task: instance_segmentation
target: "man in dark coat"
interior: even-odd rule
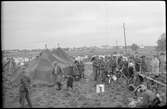
[[[117,64],[116,59],[117,58],[113,56],[111,61],[112,63],[111,62],[112,66],[112,72],[113,74],[116,70]]]
[[[24,108],[25,104],[25,100],[27,100],[28,105],[31,109],[32,107],[32,105],[29,93],[30,91],[30,84],[31,82],[29,77],[25,75],[24,76],[25,72],[24,70],[23,73],[21,75],[20,83],[19,92],[20,98],[19,102],[20,102],[22,108]]]
[[[93,63],[93,72],[95,75],[94,81],[95,80],[96,81],[97,80],[98,70],[98,62],[97,58],[94,58]]]
[[[100,71],[99,78],[101,82],[104,82],[105,76],[105,63],[103,59],[101,59],[100,62]]]
[[[80,61],[80,65],[81,77],[84,78],[85,78],[84,73],[84,69],[85,71],[84,66],[84,65],[83,61]]]
[[[136,55],[135,60],[135,68],[138,73],[140,70],[141,60],[138,55]]]
[[[72,75],[68,75],[67,80],[67,89],[69,89],[69,88],[73,89],[73,85],[74,79]]]
[[[135,68],[133,59],[131,58],[128,65],[128,79],[129,77],[128,83],[133,83],[134,82],[133,79],[134,81],[135,72]]]
[[[147,71],[146,63],[145,60],[145,56],[142,56],[141,59],[141,72],[143,73]]]

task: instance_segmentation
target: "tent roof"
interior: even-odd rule
[[[39,57],[38,57],[34,59],[29,63],[28,68],[26,68],[26,71],[31,72],[35,71],[33,70],[43,71],[47,71],[52,70],[54,66],[53,65],[54,63],[58,63],[62,68],[67,68],[65,67],[71,66],[73,65],[73,61],[71,57],[65,52],[60,48],[56,48],[58,49],[55,49],[51,52],[50,50],[46,49],[41,52]]]
[[[49,71],[53,69],[53,67],[51,61],[50,62],[49,57],[46,53],[42,53],[40,57],[39,55],[39,57],[32,60],[29,64],[27,69],[25,70],[28,72],[32,72],[36,70],[37,71]]]
[[[72,65],[73,64],[73,60],[72,57],[71,57],[64,51],[60,48],[56,48],[58,49],[54,49],[52,52],[53,56],[58,60],[59,60],[60,64],[61,63]]]

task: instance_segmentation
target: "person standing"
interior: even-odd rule
[[[81,78],[85,79],[83,78],[85,78],[84,72],[85,68],[84,70],[84,65],[83,61],[80,61],[80,65],[81,73]]]
[[[142,56],[141,59],[141,72],[143,73],[147,71],[146,61],[145,56]]]
[[[112,70],[112,74],[114,74],[116,70],[117,64],[116,57],[114,56],[112,56],[111,62]]]
[[[101,70],[100,67],[101,61],[99,57],[98,56],[97,65],[97,81],[100,81],[101,77],[100,79],[100,74]]]
[[[67,80],[67,89],[69,89],[69,88],[73,89],[73,85],[74,79],[72,75],[68,75]]]
[[[20,97],[19,101],[21,105],[22,108],[26,107],[25,106],[25,100],[27,100],[28,105],[31,109],[32,107],[32,102],[31,104],[30,93],[29,95],[30,91],[30,86],[31,82],[29,77],[25,75],[25,72],[24,69],[21,75],[20,83],[19,92]]]
[[[94,79],[96,82],[97,78],[98,68],[98,62],[96,58],[97,57],[94,57],[93,62],[93,72],[95,76],[93,77],[95,77]]]
[[[141,60],[138,55],[136,55],[135,58],[135,68],[137,72],[141,72],[140,71]]]
[[[99,77],[100,71],[100,62],[98,58],[99,57],[96,57],[93,64],[94,65],[95,73],[95,81],[97,81]]]
[[[54,65],[55,67],[54,71],[56,71],[54,73],[55,81],[58,87],[57,91],[58,90],[61,90],[62,86],[63,74],[64,74],[62,68],[57,64],[59,63],[55,63]]]
[[[156,76],[160,75],[159,74],[159,61],[156,55],[153,55],[152,64],[152,74],[154,74]]]
[[[159,57],[160,61],[160,72],[162,73],[166,72],[166,57],[164,53],[161,53]]]
[[[105,63],[103,59],[101,59],[100,62],[100,76],[99,74],[100,78],[99,77],[100,81],[104,82],[105,76]]]
[[[135,68],[133,59],[131,58],[129,61],[128,68],[128,72],[129,82],[128,83],[134,82],[133,81],[135,74]]]

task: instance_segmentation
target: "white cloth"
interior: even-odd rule
[[[99,93],[104,92],[105,88],[104,90],[104,84],[97,84],[96,87],[96,93]]]
[[[118,78],[114,75],[113,74],[112,78],[115,82],[117,79]]]
[[[129,64],[129,67],[133,67],[134,65],[131,61]]]

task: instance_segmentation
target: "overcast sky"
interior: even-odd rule
[[[110,45],[112,46],[116,44],[116,40],[118,41],[118,45],[124,45],[124,40],[122,23],[125,22],[127,40],[127,44],[130,45],[133,43],[147,45],[156,45],[156,42],[160,35],[165,32],[166,34],[165,6],[165,2],[161,1],[123,1],[125,2],[119,1],[120,2],[112,1],[77,1],[79,2],[74,1],[64,2],[60,1],[40,2],[27,1],[18,2],[2,2],[2,14],[1,18],[2,22],[2,49],[29,49],[44,48],[44,44],[47,42],[48,48],[52,48],[56,47],[59,42],[61,47],[70,47],[93,46]]]

